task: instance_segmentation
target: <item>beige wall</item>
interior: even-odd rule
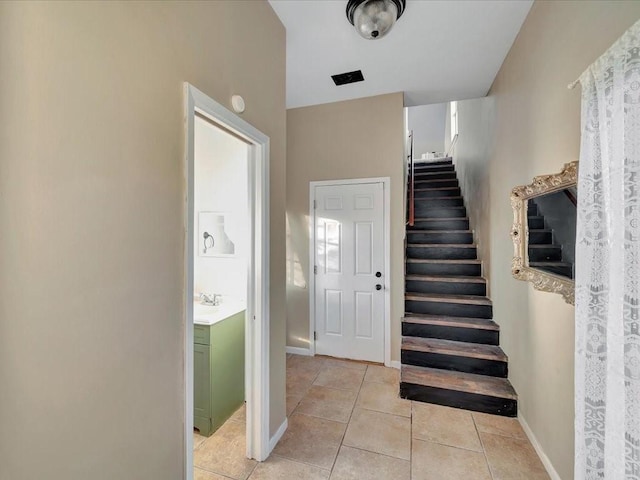
[[[184,162],[183,81],[187,81],[227,106],[232,93],[243,94],[248,108],[243,117],[271,138],[271,432],[284,420],[285,272],[285,30],[266,1],[215,2],[0,2],[0,304],[0,478],[13,480],[56,479],[180,479],[183,473],[183,386]]]
[[[468,178],[470,171],[477,171],[473,177],[483,178],[482,165],[488,168],[488,190],[482,191],[463,181],[471,197],[489,198],[485,214],[479,213],[477,227],[482,252],[487,239],[490,245],[488,255],[483,255],[488,267],[495,321],[501,325],[501,343],[509,358],[510,379],[519,394],[519,410],[561,479],[573,479],[574,363],[574,308],[564,302],[560,296],[534,290],[530,284],[513,279],[510,273],[513,248],[509,234],[513,218],[509,199],[510,191],[516,185],[530,183],[535,175],[558,172],[565,163],[578,159],[580,130],[580,88],[567,91],[567,84],[574,80],[632,24],[640,17],[640,2],[545,2],[537,1],[530,12],[486,99],[460,102],[460,135],[455,157],[458,169]],[[471,118],[478,122],[489,118],[490,156],[479,155],[487,148],[487,140],[480,137],[466,145],[469,140],[464,132]],[[487,130],[485,125],[476,125],[474,136]],[[465,156],[462,150],[473,151],[474,143],[477,148],[476,156]],[[472,216],[477,208],[466,198]]]
[[[287,219],[289,233],[287,243],[287,346],[309,348],[309,182],[314,181],[356,178],[391,177],[391,296],[392,360],[399,360],[400,334],[400,322],[403,312],[403,286],[404,264],[403,240],[404,234],[403,193],[404,117],[402,92],[386,95],[287,110]]]
[[[493,97],[487,97],[476,99],[457,101],[458,121],[458,137],[452,149],[452,155],[470,221],[470,228],[474,230],[474,239],[478,248],[478,255],[483,263],[483,275],[489,279],[491,266],[490,247],[491,215],[490,192],[487,186],[489,182],[489,172],[488,165],[493,149],[494,135],[495,101]],[[445,145],[450,146],[450,105],[447,105],[447,110],[445,134]]]

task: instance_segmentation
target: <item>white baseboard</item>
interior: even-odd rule
[[[401,362],[399,361],[390,361],[390,363],[388,366],[388,367],[393,368],[400,370],[401,368]]]
[[[537,439],[524,418],[520,412],[518,412],[518,419],[522,426],[524,431],[535,450],[542,462],[547,472],[552,480],[562,480],[549,459],[543,450]]]
[[[288,420],[285,416],[285,418],[283,422],[274,435],[270,438],[269,443],[269,454],[271,453],[285,432],[288,426]]]
[[[286,346],[286,353],[288,353],[307,356],[312,356],[311,350],[307,348],[303,348],[297,347]]]

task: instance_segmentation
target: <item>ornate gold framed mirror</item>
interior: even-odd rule
[[[517,279],[531,282],[537,290],[561,294],[567,303],[574,304],[574,275],[578,161],[565,164],[560,173],[535,177],[532,183],[513,188],[511,197],[514,219],[511,235],[514,243],[514,255],[512,263],[512,274]]]

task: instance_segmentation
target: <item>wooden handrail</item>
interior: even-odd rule
[[[410,180],[409,193],[409,215],[408,226],[414,226],[415,220],[415,204],[414,200],[415,178],[414,166],[413,149],[414,140],[413,137],[413,130],[410,133],[410,142],[409,165],[409,176]]]

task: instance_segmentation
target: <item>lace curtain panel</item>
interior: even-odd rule
[[[582,135],[579,167],[576,263],[576,441],[575,480],[640,480],[640,151],[640,22],[637,22],[602,56],[584,72],[580,79],[582,87]]]

